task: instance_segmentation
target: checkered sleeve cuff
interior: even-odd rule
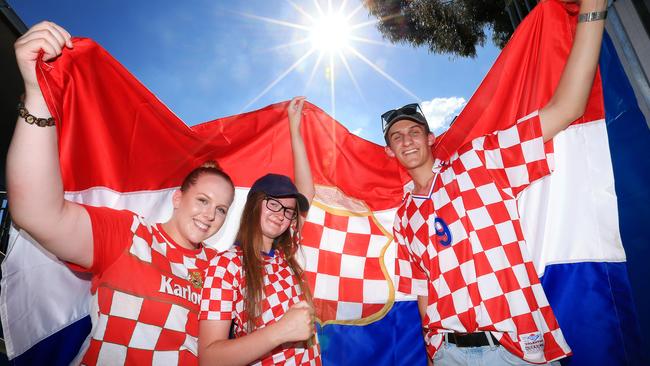
[[[551,173],[553,168],[552,155],[552,140],[544,144],[539,115],[537,111],[517,121],[513,126],[490,135],[480,137],[472,141],[472,149],[476,151],[490,173],[494,178],[497,185],[513,197],[515,197],[533,182]]]
[[[217,256],[211,261],[207,271],[201,298],[199,320],[233,320],[235,309],[234,307],[240,295],[239,286],[241,278],[241,265],[236,261],[237,257],[232,255],[232,252],[228,252]]]

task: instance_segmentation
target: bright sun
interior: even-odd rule
[[[363,43],[392,47],[394,46],[379,40],[365,38],[358,33],[361,28],[374,25],[380,20],[374,19],[367,21],[355,22],[351,19],[364,8],[364,1],[360,1],[357,7],[350,10],[346,9],[347,0],[339,0],[340,5],[336,8],[332,4],[333,0],[328,0],[326,10],[321,5],[322,0],[313,0],[314,11],[306,11],[302,5],[308,1],[301,1],[300,5],[293,0],[284,0],[300,14],[306,22],[296,23],[279,19],[246,13],[239,13],[243,16],[304,32],[306,36],[272,48],[277,50],[306,44],[311,44],[307,51],[299,57],[244,106],[242,111],[246,110],[262,97],[294,70],[299,69],[313,55],[315,60],[310,74],[305,85],[306,91],[323,61],[325,74],[329,81],[331,105],[330,114],[335,118],[336,110],[335,84],[337,76],[343,74],[337,70],[342,69],[346,71],[350,80],[359,94],[363,99],[363,94],[350,65],[348,61],[350,57],[357,59],[367,65],[381,76],[415,100],[421,100],[416,95],[365,56],[362,52],[355,47],[355,43]]]
[[[323,16],[314,23],[310,30],[310,37],[312,45],[314,48],[322,52],[335,53],[341,51],[347,47],[350,39],[350,27],[346,18],[346,17],[340,14],[329,14]]]

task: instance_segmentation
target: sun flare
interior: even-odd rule
[[[359,34],[359,30],[377,23],[378,19],[359,22],[350,21],[363,7],[363,1],[353,9],[346,9],[347,0],[340,0],[339,6],[335,8],[332,3],[333,0],[328,0],[326,10],[321,5],[322,0],[313,0],[313,11],[308,11],[303,8],[307,2],[296,3],[292,0],[285,0],[303,19],[299,22],[294,22],[247,13],[240,13],[241,16],[292,29],[295,32],[306,32],[305,36],[271,48],[277,50],[301,46],[307,43],[312,45],[308,49],[264,88],[243,107],[242,111],[247,109],[265,95],[293,71],[299,68],[310,59],[315,60],[305,87],[305,92],[318,70],[323,70],[329,83],[331,106],[329,112],[334,118],[336,113],[336,80],[342,73],[338,71],[338,66],[342,66],[358,93],[363,99],[363,94],[347,57],[352,57],[364,63],[382,77],[413,99],[420,100],[417,96],[367,57],[355,46],[359,43],[389,47],[395,47],[383,41],[363,37]]]
[[[328,14],[316,20],[310,30],[310,39],[313,47],[321,52],[336,53],[345,49],[349,44],[351,34],[348,20],[342,14]]]

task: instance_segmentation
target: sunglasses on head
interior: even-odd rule
[[[384,112],[381,116],[382,124],[382,128],[385,133],[388,125],[396,116],[403,115],[414,115],[418,113],[424,115],[418,103],[413,103],[402,106],[401,108],[394,109]]]

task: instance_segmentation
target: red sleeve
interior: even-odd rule
[[[126,210],[117,210],[105,207],[98,207],[82,205],[88,213],[92,224],[93,248],[93,261],[91,267],[87,268],[71,263],[66,263],[70,268],[76,271],[89,272],[95,275],[103,273],[108,267],[114,263],[117,259],[131,243],[133,238],[132,226],[137,217],[134,213]]]
[[[504,130],[498,131],[493,134],[480,137],[468,144],[467,149],[473,149],[499,187],[513,197],[515,197],[532,183],[551,173],[553,169],[553,162],[550,158],[553,149],[552,140],[544,144],[540,120],[537,112],[521,119],[514,125]]]

